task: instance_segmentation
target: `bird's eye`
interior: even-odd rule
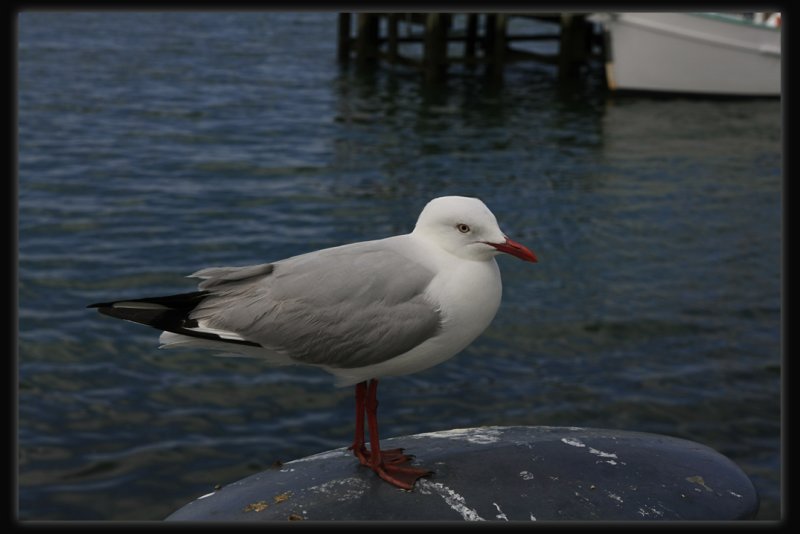
[[[456,224],[456,228],[462,233],[467,233],[471,230],[469,225],[462,223]]]

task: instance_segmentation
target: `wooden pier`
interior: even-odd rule
[[[560,77],[573,75],[592,55],[593,38],[591,25],[586,19],[586,14],[559,14],[465,13],[461,14],[439,13],[340,13],[338,20],[338,60],[344,64],[354,57],[360,67],[376,66],[380,61],[411,66],[422,70],[427,81],[439,81],[445,78],[450,65],[463,64],[470,68],[483,66],[490,75],[501,78],[506,64],[513,61],[530,60],[557,65]],[[557,31],[529,34],[510,34],[509,21],[515,17],[523,17],[552,23]],[[557,54],[546,54],[520,49],[511,45],[526,41],[551,41],[559,43]],[[415,56],[401,54],[401,46],[409,43],[422,44],[422,53]],[[463,43],[460,54],[451,54],[450,43]],[[460,17],[462,24],[455,28],[454,17]]]

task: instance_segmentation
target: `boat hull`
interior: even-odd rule
[[[603,23],[608,33],[607,80],[611,90],[622,90],[757,96],[779,96],[781,91],[781,33],[779,29],[737,20],[720,15],[680,13],[615,13],[596,19]]]

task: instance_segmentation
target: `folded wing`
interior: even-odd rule
[[[432,271],[389,246],[367,242],[314,252],[278,262],[244,267],[224,267],[204,269],[191,275],[201,279],[199,291],[170,296],[95,304],[102,313],[186,336],[224,342],[231,351],[241,350],[251,355],[254,347],[261,347],[267,352],[284,356],[295,362],[339,368],[350,368],[379,363],[404,353],[437,334],[442,326],[440,310],[425,293],[434,275]]]

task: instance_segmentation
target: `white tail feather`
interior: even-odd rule
[[[263,359],[273,365],[287,365],[296,363],[287,356],[259,347],[248,345],[233,344],[225,342],[193,337],[166,331],[160,335],[159,341],[161,344],[158,348],[167,349],[196,349],[213,350],[218,352],[220,356],[242,357]]]

